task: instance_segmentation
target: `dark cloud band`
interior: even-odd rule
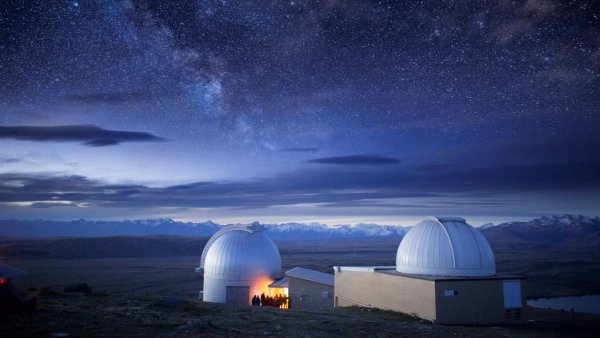
[[[436,205],[460,206],[464,203],[481,205],[502,206],[508,201],[488,199],[498,194],[506,193],[517,194],[545,191],[579,191],[598,192],[600,185],[590,185],[589,182],[600,182],[600,174],[597,170],[599,162],[580,162],[542,165],[482,168],[478,169],[454,169],[430,171],[412,170],[317,170],[290,173],[266,178],[233,182],[200,182],[164,187],[150,187],[142,185],[112,185],[79,176],[32,175],[24,174],[0,174],[0,202],[85,203],[90,206],[113,207],[134,207],[261,208],[279,205],[292,205],[308,203],[336,206],[364,206],[396,208],[408,206],[389,201],[399,198],[426,198],[431,200],[450,195],[454,199],[449,202],[442,199]],[[461,198],[468,197],[476,200],[465,202]],[[59,206],[42,204],[35,207]]]
[[[350,156],[345,156],[327,157],[311,159],[304,162],[310,163],[323,164],[348,165],[388,165],[400,163],[401,161],[397,159],[389,157],[376,156],[370,155],[348,155]]]
[[[138,132],[109,130],[91,125],[70,125],[66,126],[0,126],[0,138],[29,141],[44,142],[62,142],[77,141],[81,142],[85,145],[94,147],[116,145],[125,142],[143,141],[143,142],[164,140],[163,138],[144,132]]]

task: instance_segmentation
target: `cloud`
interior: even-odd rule
[[[117,145],[123,142],[144,141],[161,141],[165,139],[145,132],[139,132],[108,130],[92,125],[68,125],[66,126],[51,126],[47,127],[33,126],[0,126],[0,138],[19,140],[43,142],[58,142],[83,141],[84,145],[97,147],[102,146]]]
[[[35,208],[44,208],[63,207],[77,207],[77,205],[72,203],[63,203],[45,202],[35,202],[30,205],[30,207]]]
[[[0,158],[0,166],[7,164],[22,162],[22,160],[15,158]]]
[[[328,164],[341,165],[388,165],[400,163],[401,161],[397,159],[389,157],[376,156],[372,155],[349,155],[348,156],[344,156],[328,157],[311,159],[304,161],[307,163]]]
[[[91,140],[84,143],[85,145],[89,146],[98,147],[105,146],[118,145],[119,143],[120,142],[114,139],[97,139],[95,140]]]
[[[329,208],[382,208],[405,209],[425,209],[429,207],[427,204],[411,204],[389,203],[382,203],[378,201],[364,200],[366,201],[351,201],[343,202],[327,203],[322,205],[322,207]]]
[[[0,174],[0,203],[36,203],[33,207],[65,206],[58,203],[64,203],[89,207],[138,208],[177,207],[186,208],[227,208],[250,209],[289,205],[313,204],[327,206],[363,206],[395,208],[406,208],[427,202],[425,205],[450,207],[473,206],[504,207],[509,201],[494,199],[498,194],[518,195],[526,200],[527,194],[543,192],[549,196],[558,191],[597,192],[600,188],[600,173],[597,169],[600,162],[578,162],[520,166],[502,166],[471,169],[462,169],[451,166],[443,170],[389,170],[379,171],[359,170],[355,171],[321,170],[298,171],[265,178],[232,182],[201,182],[163,187],[151,187],[133,184],[108,184],[81,176],[61,176],[45,174]],[[467,197],[468,203],[460,202]]]
[[[82,176],[68,176],[17,174],[0,174],[0,186],[3,192],[0,196],[0,202],[6,203],[25,202],[34,202],[38,206],[53,206],[57,203],[84,204],[88,206],[107,207],[148,207],[257,208],[279,205],[293,205],[305,203],[332,203],[396,197],[411,197],[432,196],[423,192],[391,191],[384,187],[385,183],[373,176],[371,181],[352,176],[354,182],[342,182],[334,178],[338,175],[332,172],[324,173],[292,174],[267,178],[235,182],[196,182],[188,184],[164,187],[149,187],[141,185],[114,185],[92,180]],[[369,187],[370,191],[363,191],[363,187]],[[294,182],[289,176],[296,177]],[[346,187],[356,191],[350,192]]]

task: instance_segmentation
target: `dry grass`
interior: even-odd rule
[[[42,297],[40,312],[24,314],[11,314],[0,316],[1,337],[52,337],[66,334],[70,337],[197,337],[201,336],[232,337],[264,336],[287,337],[387,337],[394,336],[417,337],[578,337],[595,336],[593,330],[548,322],[538,322],[515,326],[489,327],[440,326],[421,321],[412,317],[389,311],[357,308],[334,309],[325,311],[304,311],[254,307],[238,307],[198,302],[186,302],[164,306],[153,297],[141,296],[73,296],[59,294]]]
[[[85,258],[80,259],[44,258],[15,258],[3,261],[30,271],[29,275],[13,279],[20,289],[31,287],[49,287],[57,291],[71,282],[86,282],[97,292],[105,292],[108,296],[48,295],[41,297],[41,310],[37,313],[0,316],[1,337],[49,337],[57,333],[65,333],[72,337],[99,337],[122,336],[130,337],[243,336],[287,336],[302,337],[325,336],[397,336],[430,337],[547,337],[596,336],[599,323],[598,316],[577,315],[570,317],[566,314],[542,310],[533,310],[538,321],[515,327],[451,327],[432,325],[398,313],[377,310],[352,308],[323,311],[284,311],[270,308],[240,307],[201,303],[194,301],[202,284],[202,276],[193,270],[198,265],[202,247],[198,249],[198,254],[193,256],[161,257]],[[495,248],[499,271],[528,274],[529,278],[529,292],[574,293],[593,288],[598,275],[598,252],[555,250],[551,248],[514,248]],[[354,239],[350,240],[292,242],[278,242],[285,269],[300,266],[332,273],[332,265],[394,265],[398,239]],[[158,306],[156,299],[165,296],[173,296],[191,301],[185,304],[170,306]],[[579,268],[586,272],[582,284],[567,282]]]

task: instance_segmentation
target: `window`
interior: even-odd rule
[[[312,294],[306,293],[300,293],[300,300],[303,302],[312,302]]]
[[[508,309],[513,308],[522,308],[522,302],[521,287],[520,280],[504,280],[503,282],[504,304],[504,308]]]
[[[328,291],[323,291],[322,294],[322,298],[324,299],[331,298],[331,293]]]
[[[457,296],[458,294],[458,290],[445,290],[444,292],[444,296],[450,297],[453,296]]]

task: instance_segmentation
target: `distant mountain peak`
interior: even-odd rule
[[[582,215],[566,214],[561,214],[559,215],[555,215],[543,216],[539,218],[540,221],[551,222],[558,222],[567,225],[574,223],[586,223],[600,220],[600,217],[590,217]]]
[[[547,245],[549,244],[554,245],[558,244],[562,245],[573,244],[573,245],[600,246],[600,217],[591,217],[580,215],[564,214],[543,216],[527,222],[511,222],[503,223],[497,226],[482,229],[482,233],[492,242],[501,243],[533,243]]]
[[[490,223],[492,222],[484,224],[479,227],[480,230],[491,228],[495,226],[494,223]]]

